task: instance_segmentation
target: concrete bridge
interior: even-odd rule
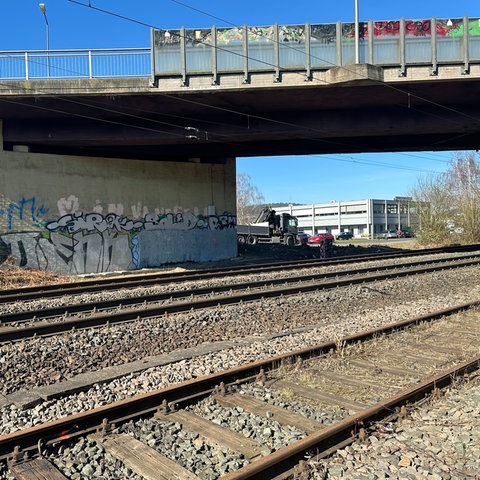
[[[19,265],[75,273],[151,267],[172,262],[210,260],[235,256],[235,157],[242,156],[400,151],[477,149],[480,130],[480,40],[479,19],[459,19],[362,23],[360,63],[352,63],[354,44],[349,24],[257,27],[152,32],[151,71],[112,78],[104,68],[93,73],[91,51],[86,74],[65,64],[67,53],[54,51],[25,54],[25,71],[0,82],[0,116],[2,123],[0,199],[0,253],[11,255]],[[31,58],[44,67],[38,73],[32,66]],[[0,55],[1,66],[15,55]]]

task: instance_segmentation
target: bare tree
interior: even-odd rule
[[[458,154],[449,171],[449,189],[452,193],[452,197],[456,214],[455,219],[455,224],[459,232],[461,231],[463,237],[466,242],[476,242],[480,241],[480,165],[478,161],[478,155],[470,152],[462,155]]]
[[[421,235],[417,237],[419,242],[428,245],[444,244],[446,238],[449,240],[449,222],[452,216],[451,202],[447,191],[444,184],[444,179],[441,175],[437,177],[419,179],[412,193],[415,211],[419,222],[417,228],[419,234]]]
[[[249,175],[244,173],[239,173],[237,176],[236,186],[237,190],[237,224],[247,224],[252,222],[255,220],[265,201],[264,195],[259,190],[256,186],[252,184],[252,181]]]
[[[446,173],[419,180],[412,193],[419,220],[420,242],[432,245],[447,244],[453,241],[467,243],[480,242],[480,167],[478,154],[467,152],[457,154]]]

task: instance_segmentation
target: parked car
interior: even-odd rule
[[[398,235],[396,230],[384,230],[377,235],[377,238],[389,239],[390,238],[398,238]]]
[[[337,240],[348,240],[352,238],[353,238],[353,234],[349,232],[343,232],[339,234],[336,237]]]
[[[413,235],[411,231],[407,230],[398,230],[397,233],[398,237],[401,238],[411,238]]]
[[[317,245],[321,244],[323,240],[334,240],[334,236],[327,232],[322,232],[324,233],[319,233],[315,235],[310,236],[308,239],[308,245],[314,246]]]
[[[308,241],[309,235],[302,231],[299,231],[297,235],[297,240],[298,244],[302,245],[307,245]]]

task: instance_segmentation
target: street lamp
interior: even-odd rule
[[[47,55],[48,73],[48,77],[50,77],[50,66],[49,49],[50,51],[49,44],[49,26],[47,17],[46,12],[46,7],[44,3],[39,3],[39,8],[44,17],[46,26],[46,45]]]

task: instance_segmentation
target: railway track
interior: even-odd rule
[[[0,437],[0,460],[8,463],[11,472],[19,478],[34,478],[21,475],[36,474],[40,478],[68,478],[73,474],[71,454],[78,456],[81,448],[88,448],[98,463],[109,464],[148,479],[176,478],[269,479],[293,478],[309,468],[306,458],[320,458],[362,437],[379,421],[407,416],[410,405],[480,366],[479,340],[480,314],[466,304],[449,309],[301,350],[194,380]],[[86,458],[83,474],[93,468]]]
[[[216,268],[192,272],[154,273],[128,275],[111,278],[97,278],[74,283],[68,283],[0,290],[0,304],[7,303],[88,293],[110,291],[128,288],[146,287],[154,285],[192,281],[198,281],[221,277],[232,277],[253,274],[284,271],[318,267],[354,264],[364,261],[369,261],[415,257],[438,254],[453,253],[464,253],[480,251],[480,245],[446,247],[416,251],[402,251],[389,253],[352,256],[335,258],[271,263],[240,266],[225,268]]]
[[[75,329],[99,327],[109,324],[134,321],[145,318],[153,318],[175,313],[252,301],[331,289],[358,284],[372,283],[377,281],[427,273],[437,271],[471,266],[480,264],[480,254],[472,253],[467,256],[413,261],[400,263],[324,273],[316,273],[254,281],[231,283],[220,281],[221,285],[202,288],[182,289],[155,294],[85,303],[79,303],[38,310],[31,310],[0,315],[0,343],[17,341],[36,336],[55,335]]]

